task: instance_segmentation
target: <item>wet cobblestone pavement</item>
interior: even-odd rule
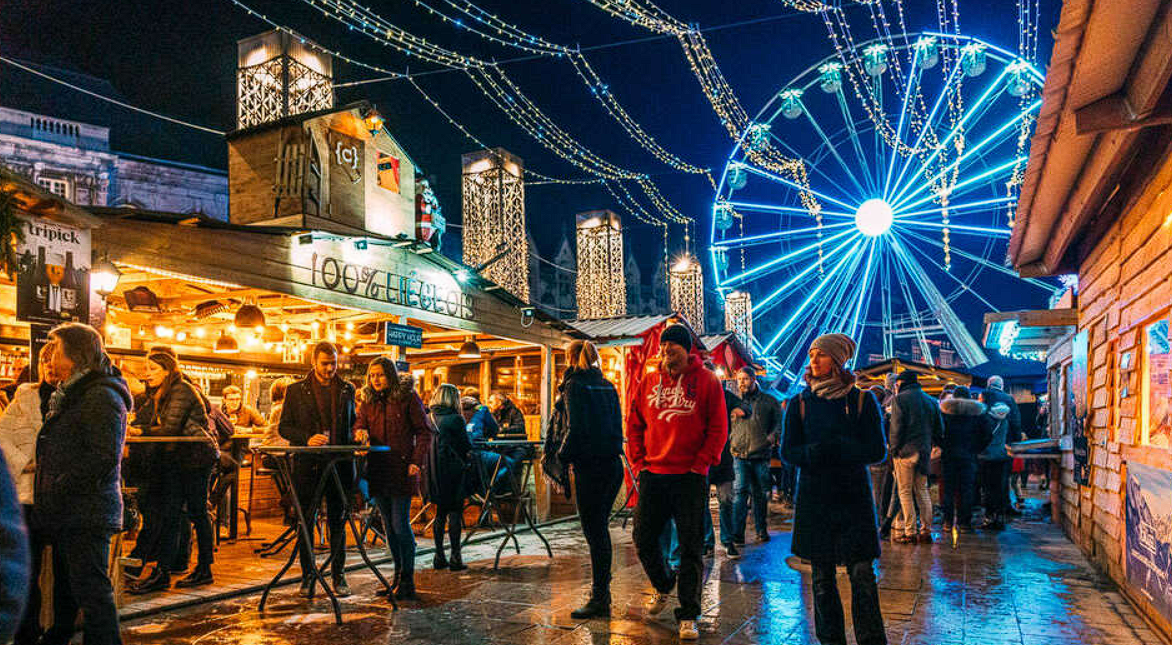
[[[431,570],[431,555],[419,556],[417,579],[421,601],[402,604],[397,613],[373,593],[378,587],[373,575],[353,573],[348,578],[355,595],[344,600],[345,624],[336,626],[328,601],[319,596],[312,603],[296,596],[296,584],[275,590],[264,615],[257,612],[257,594],[153,616],[123,624],[127,644],[356,645],[392,644],[641,645],[679,642],[670,610],[649,621],[641,608],[650,590],[636,558],[628,529],[611,526],[615,542],[613,618],[609,620],[576,621],[569,612],[585,599],[589,586],[589,557],[576,522],[545,528],[557,558],[549,561],[531,536],[522,536],[522,554],[503,558],[500,571],[491,570],[495,543],[470,546],[464,557],[471,568],[459,573]],[[886,545],[878,568],[881,602],[892,645],[1065,645],[1069,644],[1158,645],[1162,642],[1106,579],[1094,571],[1075,547],[1033,507],[1004,533],[961,535],[957,544],[941,539],[930,545]],[[808,572],[789,556],[789,525],[775,512],[775,536],[768,544],[749,544],[738,562],[719,554],[707,561],[699,642],[727,645],[816,643],[809,606]],[[839,576],[849,626],[849,589],[844,575]]]

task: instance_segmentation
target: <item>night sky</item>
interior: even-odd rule
[[[226,131],[234,127],[236,41],[270,28],[227,0],[92,2],[53,0],[7,0],[0,16],[0,53],[106,78],[130,103]],[[551,41],[585,48],[632,40],[637,42],[588,51],[586,56],[627,111],[668,150],[694,165],[714,168],[717,177],[733,145],[698,86],[677,43],[615,19],[583,0],[542,0],[534,3],[479,0],[475,4]],[[777,0],[727,2],[663,0],[657,4],[678,19],[710,29],[704,34],[720,67],[751,116],[789,79],[833,51],[820,16],[795,12]],[[566,61],[541,58],[505,63],[504,69],[532,99],[583,144],[619,166],[650,173],[677,207],[696,218],[702,246],[706,246],[713,190],[702,176],[680,174],[645,152],[603,111]],[[405,81],[395,80],[339,89],[338,103],[368,98],[381,108],[389,129],[423,170],[437,180],[441,204],[449,221],[459,222],[460,154],[477,148],[430,107]],[[584,178],[586,174],[554,156],[506,119],[461,72],[440,71],[419,76],[416,81],[477,137],[521,156],[530,168],[555,177]],[[254,9],[332,49],[379,66],[416,73],[438,71],[346,29],[299,0],[242,0]],[[551,259],[562,234],[571,230],[575,212],[617,207],[600,186],[531,186],[527,192],[528,221],[542,255]],[[526,56],[523,52],[492,44],[442,23],[412,2],[373,0],[367,6],[393,23],[450,49],[497,61]],[[1013,50],[1017,43],[1017,9],[1014,0],[987,0],[961,4],[961,31]],[[226,151],[222,138],[159,126],[181,159],[224,168]],[[626,216],[630,243],[645,275],[663,250],[657,231]],[[936,29],[936,1],[907,1],[908,30]],[[1057,18],[1057,1],[1042,2],[1040,68],[1049,60],[1049,32]],[[341,83],[378,77],[374,72],[336,61],[334,78]],[[873,34],[863,9],[849,8],[863,39]],[[682,248],[682,228],[672,230],[672,251]],[[39,92],[67,91],[24,79]],[[21,73],[4,68],[0,76],[10,81]],[[107,112],[120,110],[98,104],[89,108]]]

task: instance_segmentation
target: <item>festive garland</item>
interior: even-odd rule
[[[24,241],[24,230],[23,221],[16,215],[16,198],[14,193],[0,193],[0,267],[10,278],[14,278],[19,269],[19,260],[16,253],[17,246]]]

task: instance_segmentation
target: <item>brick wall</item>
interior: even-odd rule
[[[1140,410],[1143,328],[1149,321],[1166,313],[1172,302],[1172,157],[1167,158],[1148,185],[1135,195],[1117,220],[1100,240],[1092,240],[1093,248],[1081,264],[1079,272],[1079,330],[1088,332],[1088,413],[1086,431],[1090,447],[1091,476],[1087,486],[1077,486],[1072,475],[1073,459],[1066,452],[1061,477],[1061,525],[1074,542],[1115,581],[1127,590],[1123,561],[1125,462],[1129,460],[1167,467],[1172,464],[1168,449],[1140,446]],[[1153,621],[1172,632],[1172,624],[1131,593]],[[1127,351],[1133,354],[1129,368],[1120,370],[1120,356]]]

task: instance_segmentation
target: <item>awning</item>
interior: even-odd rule
[[[990,312],[985,314],[983,343],[984,347],[995,350],[1003,356],[1013,358],[1044,358],[1045,353],[1053,343],[1072,332],[1078,324],[1078,311],[1071,309],[1028,310],[1005,312]]]

